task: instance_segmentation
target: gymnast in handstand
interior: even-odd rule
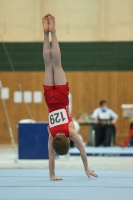
[[[84,167],[86,174],[90,179],[90,175],[98,178],[98,175],[93,171],[89,169],[85,150],[79,137],[75,130],[74,124],[69,112],[68,104],[69,104],[68,96],[69,92],[69,86],[66,81],[66,77],[61,64],[61,55],[59,46],[56,35],[55,22],[55,18],[51,14],[47,14],[47,15],[43,17],[42,21],[44,32],[44,36],[43,55],[45,66],[44,92],[45,101],[48,107],[49,115],[49,122],[48,126],[49,138],[48,142],[49,158],[49,164],[50,180],[55,181],[63,180],[61,178],[57,178],[55,174],[54,166],[55,166],[54,160],[55,152],[60,155],[64,155],[68,153],[70,140],[72,140],[77,148],[80,152]],[[51,33],[52,41],[52,47],[50,47],[49,37],[49,33]]]

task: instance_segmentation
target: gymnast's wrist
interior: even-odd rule
[[[90,170],[88,166],[86,168],[85,166],[85,171],[89,171]]]
[[[55,176],[55,173],[53,172],[54,173],[50,173],[50,178],[51,178]]]

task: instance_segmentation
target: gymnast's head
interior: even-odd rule
[[[69,149],[70,143],[68,139],[65,135],[64,133],[60,132],[58,133],[57,134],[53,139],[52,145],[55,152],[60,155],[64,155],[67,154]]]

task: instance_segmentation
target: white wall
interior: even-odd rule
[[[56,16],[56,24],[59,41],[133,41],[133,0],[69,0],[8,0],[0,0],[0,33],[4,41],[42,41],[43,35],[41,21],[42,16],[49,12]]]

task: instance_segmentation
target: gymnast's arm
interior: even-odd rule
[[[81,157],[83,162],[85,171],[88,177],[90,178],[90,175],[96,177],[98,177],[98,175],[93,172],[95,171],[91,171],[88,166],[87,156],[83,145],[81,140],[75,130],[73,123],[71,123],[69,124],[70,140],[72,140],[77,148],[80,152]]]
[[[55,159],[54,161],[55,157],[55,153],[54,150],[52,146],[53,137],[52,137],[50,132],[48,128],[49,136],[48,144],[49,158],[49,166],[50,180],[52,181],[56,181],[63,180],[61,178],[57,178],[55,175],[55,170],[54,172],[55,166]]]

